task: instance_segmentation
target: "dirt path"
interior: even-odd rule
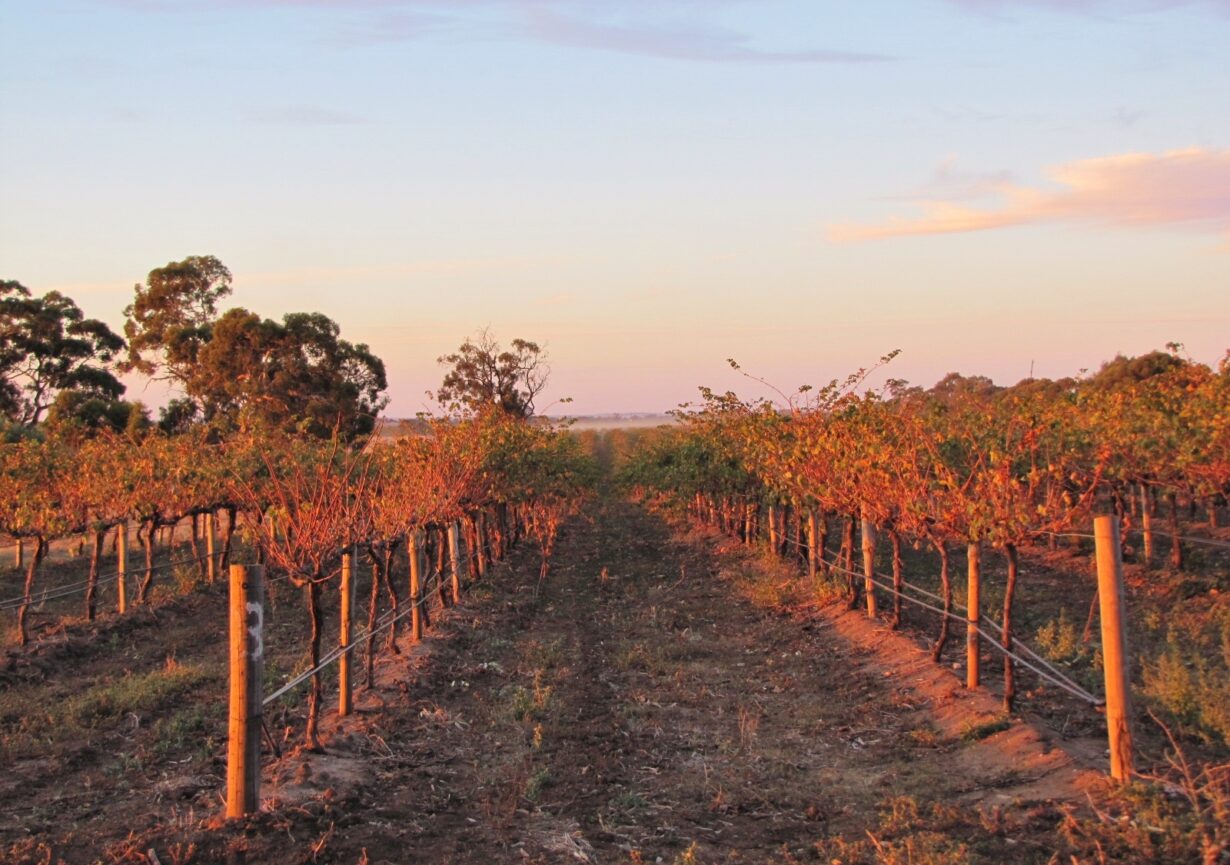
[[[226,840],[229,861],[374,863],[621,862],[1047,862],[1057,815],[1051,804],[1005,806],[1036,781],[988,742],[976,728],[956,737],[934,722],[916,687],[893,680],[826,621],[772,614],[739,597],[704,544],[673,540],[663,521],[628,503],[604,502],[567,527],[550,575],[541,583],[527,553],[470,594],[465,609],[452,612],[407,668],[404,656],[386,668],[385,686],[362,697],[360,715],[338,730],[326,755],[283,760],[264,789],[272,807]],[[216,832],[190,856],[164,832],[149,839],[167,861],[219,861]],[[970,760],[969,751],[986,747],[1001,757]]]

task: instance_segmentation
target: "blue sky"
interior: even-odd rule
[[[263,0],[0,0],[0,274],[42,292],[56,287],[118,328],[135,284],[152,268],[194,254],[215,254],[235,273],[234,303],[274,317],[291,310],[322,310],[387,361],[393,415],[413,414],[442,375],[434,360],[479,328],[547,343],[554,365],[553,396],[571,395],[575,412],[659,410],[692,398],[697,385],[741,386],[723,362],[729,356],[785,389],[840,376],[900,347],[891,374],[928,385],[950,370],[987,374],[1008,384],[1028,374],[1070,375],[1121,352],[1140,353],[1179,340],[1196,359],[1216,362],[1230,343],[1230,2],[958,0],[860,3],[646,0]]]

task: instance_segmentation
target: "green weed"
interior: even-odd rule
[[[54,713],[59,722],[82,728],[89,728],[101,721],[112,720],[132,713],[139,714],[149,712],[201,683],[208,677],[200,667],[193,665],[182,665],[169,657],[163,668],[144,673],[127,675],[116,681],[95,686],[65,700]]]
[[[1005,716],[979,723],[969,721],[965,722],[962,729],[961,738],[967,742],[979,741],[997,733],[1009,729],[1011,723],[1009,718]]]
[[[529,777],[526,782],[524,792],[524,798],[531,802],[537,802],[540,797],[542,792],[551,785],[552,781],[550,773],[548,768],[543,767]]]

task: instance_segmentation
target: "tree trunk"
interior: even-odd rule
[[[207,577],[207,564],[202,557],[199,544],[200,540],[200,513],[194,512],[191,516],[191,523],[190,538],[192,557],[196,562],[202,581]]]
[[[932,651],[933,662],[940,662],[950,634],[950,622],[952,615],[953,595],[950,577],[950,554],[945,541],[932,541],[933,545],[940,557],[940,573],[941,593],[943,597],[943,614],[937,639]]]
[[[902,616],[901,593],[903,581],[903,569],[900,534],[895,527],[891,527],[888,531],[892,549],[893,584],[894,588],[892,629],[897,630],[902,624]]]
[[[435,576],[437,583],[437,592],[441,609],[451,606],[445,579],[445,569],[447,561],[446,540],[443,526],[437,526],[432,529],[434,542]],[[506,526],[506,534],[511,534]]]
[[[220,559],[220,566],[223,573],[228,570],[237,520],[237,509],[233,506],[227,506],[223,509],[227,516],[227,522],[224,537],[223,547]]]
[[[1169,506],[1169,523],[1171,536],[1171,564],[1177,570],[1181,570],[1183,566],[1183,555],[1179,531],[1177,495],[1172,492],[1167,494]]]
[[[147,529],[142,538],[145,554],[145,569],[139,589],[138,600],[140,604],[148,604],[153,581],[154,565],[154,543],[157,526],[153,520],[148,520]]]
[[[314,579],[307,583],[307,603],[310,622],[310,654],[309,661],[311,670],[317,668],[320,662],[320,648],[322,633],[322,619],[320,605],[320,583]],[[318,669],[311,677],[310,682],[307,725],[305,736],[306,747],[317,752],[321,747],[318,735],[319,714],[323,693],[322,673]]]
[[[35,539],[35,547],[27,562],[22,602],[18,610],[18,644],[24,647],[28,642],[27,619],[28,609],[31,603],[33,586],[41,563],[47,552],[47,541],[38,535]]]
[[[855,528],[857,520],[857,514],[850,514],[846,517],[842,550],[843,558],[843,567],[846,572],[850,611],[858,608],[861,600],[856,572],[854,570]]]
[[[99,573],[99,566],[104,546],[105,531],[101,530],[94,530],[86,593],[86,608],[87,620],[93,622],[96,618],[97,584]]]
[[[399,600],[392,575],[392,563],[394,559],[397,545],[396,541],[390,541],[383,544],[382,555],[382,575],[390,605],[390,615],[393,620],[390,625],[387,641],[387,647],[394,654],[400,654],[400,649],[397,643]]]
[[[379,592],[381,579],[380,568],[380,560],[374,549],[369,548],[369,559],[371,563],[371,580],[367,626],[367,635],[365,651],[365,689],[371,689],[374,684],[374,660],[376,652],[375,632],[378,614]]]
[[[1007,576],[1004,600],[1001,637],[1005,650],[1010,653],[1013,648],[1012,617],[1012,609],[1019,568],[1017,547],[1010,543],[1005,545],[1005,552],[1007,560]],[[1008,654],[1004,655],[1004,712],[1013,712],[1016,691],[1013,658]]]

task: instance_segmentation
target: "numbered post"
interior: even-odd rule
[[[226,817],[231,818],[241,817],[258,809],[260,778],[260,737],[262,708],[261,693],[263,662],[263,597],[264,567],[257,565],[232,565],[230,569],[230,675],[227,792]]]
[[[352,547],[344,553],[342,558],[339,639],[339,648],[342,652],[339,658],[339,716],[345,717],[351,714],[353,709],[352,697],[353,691],[351,671],[351,635],[353,624],[353,571],[354,553]]]
[[[1128,781],[1133,773],[1133,753],[1130,720],[1131,710],[1126,631],[1126,617],[1120,540],[1120,528],[1117,518],[1110,516],[1099,516],[1094,519],[1095,551],[1097,568],[1106,700],[1106,714],[1109,744],[1111,777],[1121,782]]]

